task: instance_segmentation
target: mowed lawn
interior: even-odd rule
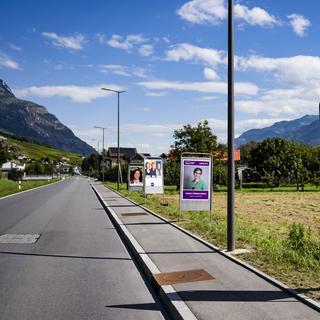
[[[257,191],[251,192],[247,190],[236,191],[235,202],[236,222],[235,226],[236,232],[236,248],[244,248],[250,250],[249,253],[238,255],[238,258],[248,261],[256,267],[300,292],[320,300],[320,191],[294,192]],[[146,206],[165,217],[173,220],[182,227],[189,230],[222,249],[226,249],[227,192],[213,192],[213,204],[212,221],[210,222],[208,212],[182,212],[180,222],[176,221],[179,211],[179,195],[173,190],[168,188],[166,196],[158,195],[148,195]],[[138,203],[144,205],[143,193],[128,192],[123,185],[122,193]],[[160,205],[163,200],[168,201],[168,206]],[[292,249],[297,243],[297,249]],[[114,187],[113,183],[107,185]]]

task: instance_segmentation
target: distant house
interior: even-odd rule
[[[3,136],[0,135],[0,142],[3,142],[7,140],[7,138]]]
[[[143,163],[145,158],[146,160],[149,156],[150,158],[150,154],[146,153],[137,153],[133,155],[129,160],[130,163]]]
[[[10,171],[11,172],[14,168],[15,169],[19,171],[24,171],[25,169],[25,164],[22,165],[22,164],[10,161],[5,163],[1,166],[0,170],[3,174],[6,177]]]
[[[71,166],[71,165],[64,163],[61,164],[56,166],[57,170],[61,173],[69,173]]]
[[[27,156],[23,155],[19,155],[17,158],[18,160],[25,161],[29,160],[29,158]]]
[[[120,148],[120,163],[123,164],[128,164],[131,158],[136,154],[137,154],[137,149],[135,148]],[[108,162],[108,166],[114,166],[117,164],[118,154],[118,148],[116,147],[109,147],[107,153],[107,157],[106,162]]]

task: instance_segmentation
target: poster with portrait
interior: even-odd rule
[[[145,193],[148,194],[159,193],[163,193],[163,164],[162,159],[158,158],[152,158],[150,159],[144,159],[144,166],[145,188]]]
[[[142,191],[143,189],[143,176],[144,166],[142,165],[136,165],[130,164],[128,167],[128,189],[131,191]]]
[[[212,167],[212,163],[211,158],[181,158],[181,187],[180,202],[182,211],[195,210],[200,210],[209,211],[211,207],[211,187]]]

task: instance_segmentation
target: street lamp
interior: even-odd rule
[[[117,191],[119,191],[120,177],[120,94],[126,92],[107,88],[101,88],[101,90],[111,91],[112,92],[117,93],[118,99],[118,120],[117,145],[118,149],[117,156],[118,177],[117,184]]]
[[[93,127],[95,128],[102,129],[102,134],[103,132],[102,139],[102,145],[103,143],[102,152],[102,160],[103,168],[105,164],[104,161],[104,130],[106,129],[105,127],[95,126]],[[102,169],[102,180],[104,183],[104,169]]]
[[[235,247],[234,226],[234,196],[235,182],[234,147],[234,48],[234,27],[233,0],[228,0],[228,190],[227,217],[228,215],[227,224],[227,251],[234,251]]]

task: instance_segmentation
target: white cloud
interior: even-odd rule
[[[148,77],[147,72],[149,71],[145,69],[140,67],[134,66],[131,67],[119,65],[99,65],[98,67],[100,72],[106,73],[110,73],[128,77],[134,76],[142,78],[146,78]],[[87,65],[87,67],[95,67],[92,65]]]
[[[144,95],[148,96],[152,96],[157,97],[165,96],[169,93],[165,91],[161,92],[148,92]]]
[[[150,112],[153,110],[149,107],[146,107],[142,109],[144,110],[142,111],[146,112]]]
[[[17,70],[21,70],[21,69],[18,63],[5,54],[1,52],[0,53],[0,67],[5,67],[11,69]]]
[[[311,22],[303,16],[298,14],[292,14],[288,16],[288,17],[290,24],[293,30],[297,35],[301,37],[305,36],[305,33],[307,29],[311,26]]]
[[[60,36],[53,32],[42,32],[41,35],[52,40],[52,44],[57,47],[66,48],[68,49],[79,50],[83,49],[83,46],[85,42],[85,37],[81,34],[77,34],[74,36]]]
[[[178,62],[182,60],[188,61],[192,61],[212,66],[216,66],[220,64],[226,64],[226,55],[224,51],[214,50],[216,49],[204,48],[198,47],[187,43],[183,43],[171,47],[166,53],[166,60]]]
[[[124,37],[117,34],[113,34],[109,40],[106,40],[106,36],[102,34],[98,34],[97,37],[100,43],[105,43],[114,48],[121,49],[126,51],[130,53],[134,52],[134,51],[138,53],[142,56],[147,57],[151,56],[154,52],[154,48],[152,44],[148,43],[150,39],[145,38],[140,34],[131,34]]]
[[[144,44],[146,45],[142,45],[138,50],[138,51],[140,54],[140,55],[148,57],[148,56],[152,55],[154,51],[153,46],[149,44]]]
[[[311,95],[308,88],[297,87],[293,89],[281,89],[267,90],[257,99],[239,100],[235,103],[237,109],[250,114],[258,114],[263,113],[273,117],[296,117],[308,114],[313,114],[317,113],[318,107],[318,100],[316,96]]]
[[[111,88],[115,90],[123,90],[124,88],[110,84],[100,84],[100,85],[88,87],[89,86],[77,86],[73,85],[65,86],[50,86],[34,87],[36,86],[20,89],[15,89],[14,92],[17,96],[23,98],[31,96],[43,97],[47,98],[52,97],[65,97],[70,98],[73,102],[84,103],[90,102],[96,99],[108,96],[113,93],[101,89],[102,87],[106,87]]]
[[[204,73],[205,78],[209,80],[219,80],[220,78],[218,74],[217,74],[215,70],[206,67],[203,71]]]
[[[193,0],[184,4],[177,12],[181,17],[183,19],[195,24],[201,24],[216,25],[220,24],[223,20],[227,18],[227,9],[225,0]],[[280,24],[280,22],[277,18],[270,14],[265,10],[259,7],[255,7],[251,9],[243,5],[237,4],[234,7],[235,18],[246,23],[250,25],[256,25],[264,27],[269,27]]]
[[[196,24],[209,24],[216,25],[226,18],[227,14],[227,11],[224,5],[224,0],[193,0],[184,4],[177,12],[181,17],[183,19]]]
[[[149,76],[148,74],[149,70],[147,70],[147,69],[135,66],[133,66],[132,69],[132,74],[135,76],[142,78],[148,78]]]
[[[131,75],[127,67],[120,65],[99,65],[99,70],[102,72],[107,73],[111,73],[123,76],[130,77]]]
[[[13,43],[9,43],[9,47],[14,50],[20,52],[22,51],[22,48],[18,46],[17,46],[14,44]]]
[[[162,37],[163,42],[166,42],[164,43],[169,44],[170,42],[169,38],[167,37]]]
[[[174,81],[159,80],[151,81],[140,82],[136,83],[150,90],[172,90],[189,91],[213,93],[226,94],[227,92],[227,84],[224,82],[182,82]],[[257,86],[251,83],[241,83],[235,83],[235,91],[237,94],[256,95],[259,90]]]
[[[215,100],[218,98],[215,96],[204,96],[200,98],[197,100],[204,101],[210,101]]]
[[[264,72],[272,72],[276,79],[282,82],[293,84],[302,84],[310,86],[311,82],[316,81],[320,81],[320,57],[314,56],[302,56],[302,55],[290,57],[280,58],[273,58],[263,57],[254,55],[247,57],[237,57],[236,60],[236,64],[235,64],[238,69],[243,71],[252,70]]]
[[[257,25],[263,27],[272,27],[272,26],[281,24],[276,17],[275,17],[271,15],[265,10],[261,8],[257,7],[250,9],[243,5],[237,4],[234,6],[234,10],[235,18],[239,20],[243,20],[244,21],[250,25],[254,26]]]
[[[132,51],[135,46],[145,42],[149,40],[144,38],[143,37],[143,36],[139,34],[135,34],[127,35],[125,38],[119,35],[115,34],[113,35],[112,35],[111,39],[107,41],[108,45],[114,48],[122,49],[128,51]]]
[[[320,95],[320,57],[312,56],[303,56],[298,56],[279,58],[272,58],[257,56],[241,57],[237,57],[236,64],[238,70],[243,71],[251,70],[266,73],[274,78],[280,88],[278,89],[261,90],[261,94],[258,98],[238,100],[236,103],[237,108],[242,111],[251,114],[258,114],[263,113],[273,117],[297,117],[306,114],[312,114],[317,113],[318,103]]]

